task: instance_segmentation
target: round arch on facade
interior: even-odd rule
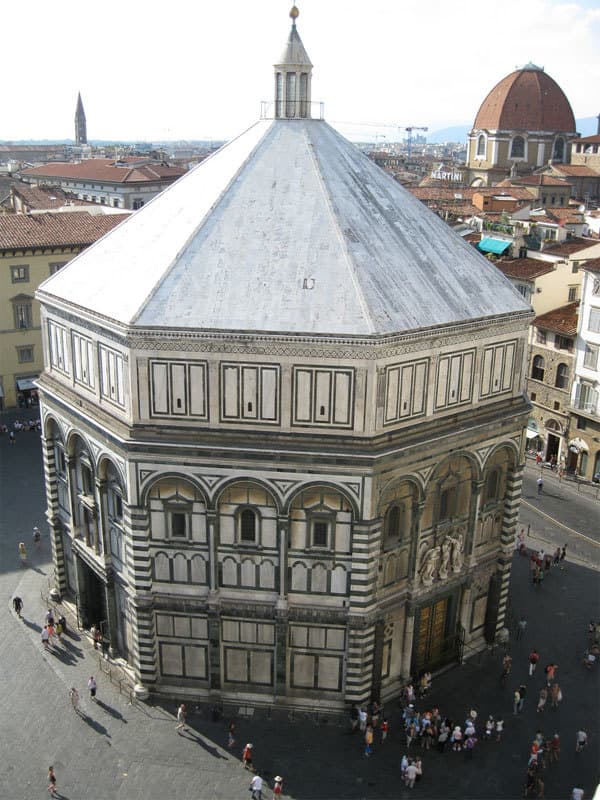
[[[235,477],[229,478],[224,482],[219,485],[211,500],[211,510],[216,510],[220,504],[223,494],[229,489],[237,485],[251,485],[266,492],[271,498],[278,515],[282,509],[282,503],[281,499],[275,491],[273,487],[263,480],[253,477]]]
[[[508,439],[508,441],[497,443],[492,448],[486,455],[485,459],[482,466],[482,473],[484,473],[488,467],[488,466],[497,453],[502,450],[507,450],[513,458],[513,466],[516,466],[520,460],[520,452],[519,448],[514,441]]]
[[[65,450],[68,456],[75,456],[74,443],[78,438],[82,443],[84,448],[89,456],[90,462],[96,468],[96,461],[93,456],[93,450],[87,437],[76,428],[71,428],[67,433],[64,440]]]
[[[322,488],[335,491],[341,495],[348,503],[352,510],[353,519],[356,520],[360,519],[359,510],[357,500],[350,495],[346,489],[332,482],[326,481],[310,481],[295,488],[285,502],[281,512],[285,515],[289,515],[294,500],[305,491],[312,489]]]
[[[432,484],[438,482],[440,478],[444,473],[444,469],[455,459],[464,458],[471,465],[473,472],[473,479],[478,481],[481,480],[483,472],[480,464],[475,454],[465,450],[457,450],[448,455],[441,461],[437,465],[428,478],[424,488],[426,495]]]
[[[378,515],[381,515],[382,506],[385,502],[386,497],[396,488],[400,486],[404,483],[408,483],[412,485],[417,492],[417,502],[423,502],[425,498],[425,485],[420,478],[411,474],[391,478],[381,490],[377,502]]]
[[[44,417],[43,429],[44,437],[47,439],[52,437],[52,426],[57,433],[59,434],[60,440],[66,448],[66,442],[67,436],[64,431],[63,427],[58,419],[53,414],[49,413]]]
[[[111,465],[118,477],[120,487],[124,494],[127,494],[127,484],[125,476],[121,468],[109,452],[101,452],[97,459],[96,474],[101,479],[106,479],[107,475],[107,468],[109,463]]]
[[[174,480],[186,482],[198,492],[202,497],[202,501],[207,509],[209,508],[209,502],[204,488],[195,480],[187,474],[171,471],[163,473],[155,474],[149,476],[147,481],[140,489],[140,506],[147,505],[150,493],[152,489],[156,484],[166,480]]]

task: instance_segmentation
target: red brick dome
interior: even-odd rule
[[[560,87],[543,69],[531,63],[507,76],[492,89],[483,102],[474,121],[474,129],[536,131],[576,133],[576,126],[574,116],[569,101]]]

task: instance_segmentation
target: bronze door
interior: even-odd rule
[[[429,666],[435,667],[444,657],[447,645],[446,636],[446,630],[449,598],[445,598],[420,609],[418,636],[415,649],[415,666],[419,671]]]

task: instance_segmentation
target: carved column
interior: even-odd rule
[[[418,554],[420,535],[420,525],[422,516],[425,506],[425,501],[414,502],[412,508],[411,542],[408,568],[408,580],[409,590],[414,589],[418,582]]]
[[[96,504],[97,511],[96,516],[96,535],[94,544],[96,553],[102,553],[105,555],[110,555],[110,540],[109,531],[105,526],[108,519],[108,511],[107,480],[96,478],[95,483],[97,503]]]
[[[206,519],[208,542],[209,559],[208,570],[208,584],[210,592],[217,592],[219,588],[218,573],[218,554],[216,526],[217,522],[217,513],[213,510],[207,510],[206,515]]]
[[[465,560],[468,566],[472,566],[475,562],[474,551],[474,546],[475,534],[480,511],[482,494],[485,486],[485,480],[477,481],[473,480],[471,483],[471,495],[469,507],[469,521],[465,546]]]
[[[412,602],[406,605],[406,611],[401,667],[401,674],[403,679],[406,680],[410,677],[411,673],[412,654],[414,634],[416,607]]]

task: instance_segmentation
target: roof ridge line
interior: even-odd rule
[[[155,282],[151,290],[139,305],[137,311],[132,315],[128,325],[134,326],[150,301],[158,291],[162,284],[166,280],[197,233],[204,225],[206,221],[214,211],[258,147],[262,144],[272,125],[272,122],[251,149],[243,161],[233,173],[229,180],[219,193],[217,197],[202,217],[193,228],[186,240],[176,253],[168,267],[164,270],[160,279]],[[224,149],[230,146],[255,126],[260,124],[263,120],[259,120],[251,125],[212,154],[197,165],[188,175],[194,172]],[[151,203],[162,195],[162,191],[152,199]],[[171,184],[166,191],[176,184]]]
[[[357,273],[354,261],[349,251],[344,232],[341,230],[337,216],[334,211],[330,195],[323,179],[319,162],[315,155],[314,147],[309,147],[309,154],[315,165],[317,178],[327,205],[336,234],[341,245],[341,248],[350,277],[357,293],[364,317],[371,329],[372,334],[376,332],[376,327],[374,319],[370,312],[364,296],[364,291],[357,278]],[[334,130],[328,123],[323,122],[324,129],[328,129],[336,134]],[[307,143],[311,144],[306,135],[307,128],[305,126],[304,133]]]

